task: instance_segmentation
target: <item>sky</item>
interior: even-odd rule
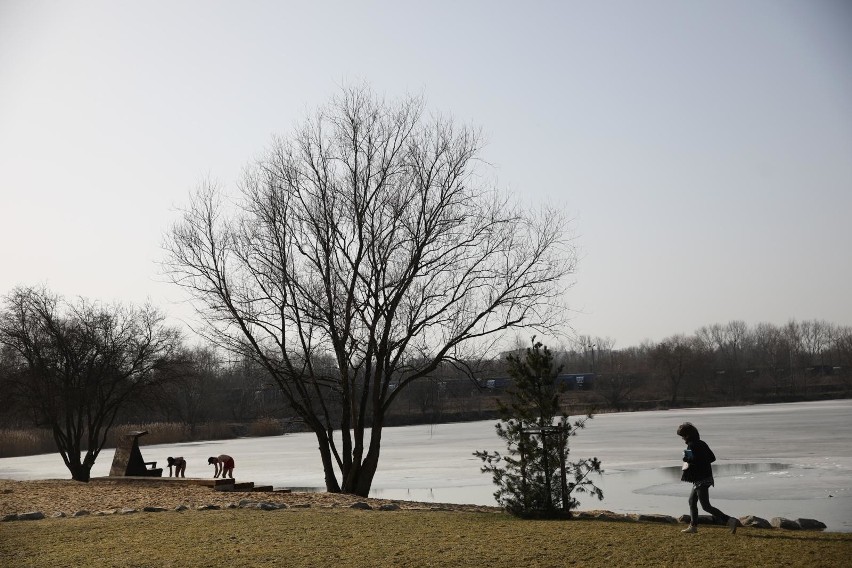
[[[566,209],[580,258],[568,296],[574,334],[613,338],[618,349],[733,320],[780,325],[792,319],[852,325],[852,55],[852,2],[840,0],[603,1],[599,2],[391,1],[344,2],[84,1],[0,0],[0,296],[21,285],[43,285],[64,296],[160,306],[176,322],[191,320],[185,294],[161,273],[162,239],[199,182],[208,178],[234,189],[245,165],[347,84],[364,82],[389,99],[421,93],[429,109],[481,128],[487,141],[480,156],[492,165],[496,183],[532,207],[544,202]]]

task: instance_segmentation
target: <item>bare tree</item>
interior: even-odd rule
[[[91,470],[120,409],[144,392],[146,388],[167,375],[158,372],[180,343],[179,332],[163,326],[163,316],[149,305],[139,309],[104,305],[81,300],[72,304],[42,288],[18,288],[5,298],[5,308],[0,317],[0,343],[13,353],[15,369],[11,381],[13,392],[20,404],[26,408],[37,426],[50,428],[58,449],[74,480],[89,481]]]
[[[684,378],[695,369],[697,359],[693,341],[680,333],[668,338],[659,343],[650,353],[652,362],[664,372],[669,384],[670,403],[676,405],[678,395]]]
[[[779,395],[784,381],[789,380],[791,361],[790,348],[783,330],[771,324],[761,323],[756,326],[754,333],[754,349],[760,365],[764,373],[770,379],[775,396]]]
[[[194,438],[197,426],[209,420],[217,406],[214,397],[221,369],[215,351],[205,347],[196,347],[192,348],[183,348],[178,351],[167,371],[170,375],[168,383],[163,386],[162,401],[170,416],[175,417],[189,430],[190,437]]]
[[[317,436],[328,491],[368,495],[378,463],[385,414],[399,393],[414,381],[430,375],[441,362],[476,360],[486,355],[503,330],[528,326],[547,332],[564,322],[563,293],[575,261],[564,217],[557,209],[528,213],[492,189],[476,171],[481,138],[476,131],[442,118],[425,119],[422,100],[411,98],[393,104],[378,100],[366,87],[345,89],[288,139],[277,140],[267,154],[249,169],[232,207],[214,184],[203,184],[167,239],[167,269],[176,283],[191,291],[212,341],[232,351],[249,354],[268,371],[289,404]],[[319,360],[332,360],[333,366],[315,365]]]

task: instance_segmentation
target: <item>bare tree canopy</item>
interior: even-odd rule
[[[487,184],[477,171],[480,133],[444,118],[426,118],[423,102],[415,97],[392,103],[377,99],[367,87],[345,89],[286,139],[279,139],[246,173],[239,196],[232,202],[211,182],[202,185],[166,239],[167,270],[175,282],[189,290],[208,326],[208,337],[226,348],[252,357],[269,372],[293,409],[318,436],[328,490],[368,495],[378,462],[384,414],[405,385],[433,372],[442,362],[468,360],[484,355],[503,330],[524,327],[550,331],[564,322],[563,296],[576,261],[565,217],[559,210],[525,211]]]
[[[17,288],[5,298],[5,308],[0,314],[0,343],[12,359],[10,384],[19,403],[27,409],[37,425],[49,428],[66,465],[75,480],[88,482],[91,470],[120,409],[160,379],[158,370],[180,344],[178,331],[162,326],[163,316],[152,307],[132,308],[102,305],[81,299],[73,304],[42,288]]]

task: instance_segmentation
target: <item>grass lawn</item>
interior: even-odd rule
[[[295,509],[272,511],[237,509],[232,510],[147,513],[0,523],[0,563],[4,566],[62,566],[191,567],[195,566],[382,567],[544,567],[699,566],[703,567],[760,566],[847,567],[852,559],[852,534],[800,532],[743,528],[734,536],[721,527],[702,527],[698,534],[680,534],[681,525],[593,521],[525,521],[503,514],[432,511],[362,511],[347,509]]]

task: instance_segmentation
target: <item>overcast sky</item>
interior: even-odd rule
[[[177,317],[187,317],[182,292],[159,274],[162,237],[201,178],[210,177],[232,188],[245,164],[346,84],[363,80],[390,99],[410,93],[425,95],[429,108],[483,128],[488,143],[481,155],[492,164],[498,184],[529,202],[561,203],[572,217],[581,259],[568,300],[576,311],[572,322],[576,333],[613,338],[621,348],[732,320],[781,324],[795,317],[852,326],[852,3],[846,0],[521,2],[478,1],[284,2],[149,1],[59,2],[0,0],[0,296],[18,285],[43,284],[64,295],[137,303],[149,300]]]

